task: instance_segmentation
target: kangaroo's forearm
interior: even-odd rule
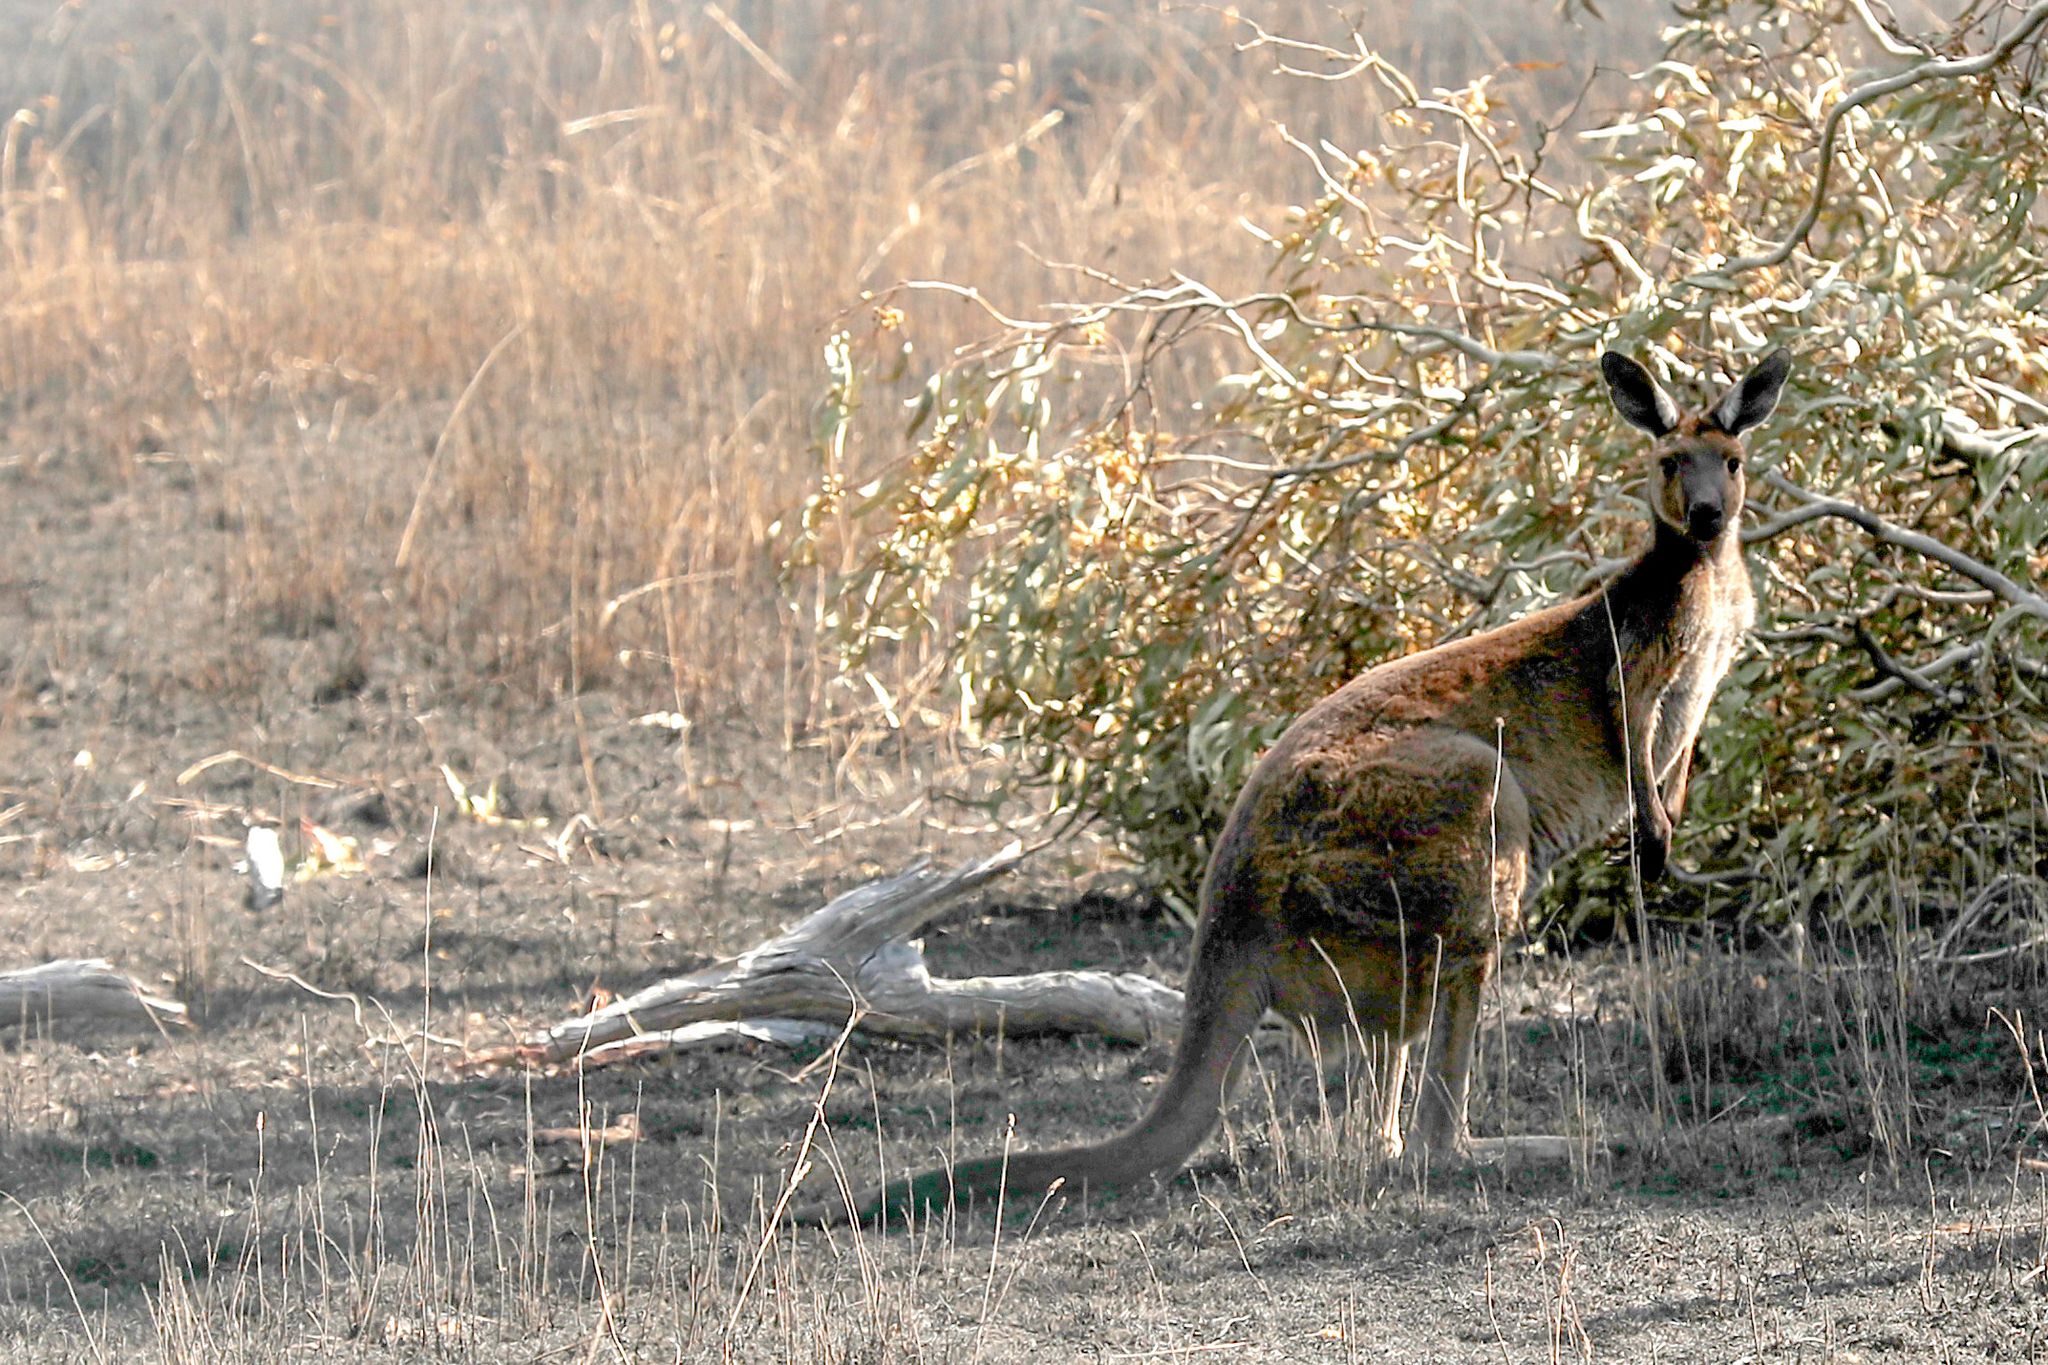
[[[1694,762],[1696,743],[1688,742],[1663,784],[1662,799],[1665,810],[1674,827],[1682,815],[1689,791],[1690,776]]]

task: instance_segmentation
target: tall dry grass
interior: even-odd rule
[[[1310,183],[1271,125],[1340,137],[1355,116],[1346,87],[1273,77],[1268,56],[1237,54],[1220,15],[1137,4],[429,4],[412,1],[113,3],[0,7],[0,109],[13,113],[0,144],[0,402],[18,458],[43,475],[128,486],[150,465],[182,466],[230,544],[217,565],[220,667],[195,671],[206,686],[264,687],[249,635],[338,632],[358,658],[483,693],[544,694],[628,677],[669,689],[687,712],[771,703],[809,648],[775,588],[775,525],[818,475],[811,411],[825,384],[819,349],[872,292],[904,277],[947,276],[1019,312],[1087,285],[1049,262],[1082,261],[1140,279],[1193,268],[1226,287],[1258,279],[1264,263],[1238,219],[1276,223]],[[1452,29],[1400,6],[1380,18],[1386,40],[1446,74],[1570,56],[1569,25],[1537,31],[1479,5]],[[967,303],[920,320],[920,346],[951,346],[983,321]],[[1305,2],[1274,7],[1266,22],[1321,32],[1332,17]]]
[[[1048,262],[1087,261],[1138,279],[1185,267],[1224,288],[1257,282],[1264,261],[1237,219],[1276,223],[1311,184],[1270,125],[1344,139],[1353,89],[1278,79],[1232,50],[1216,16],[1129,3],[596,5],[375,0],[52,4],[0,0],[0,452],[22,477],[188,497],[224,550],[192,568],[219,595],[190,682],[258,692],[277,681],[252,638],[331,636],[428,691],[532,696],[605,683],[670,690],[692,715],[779,706],[811,643],[782,598],[772,529],[818,475],[813,420],[825,338],[847,318],[874,325],[861,294],[906,277],[947,276],[1018,312],[1086,285]],[[926,1309],[940,1299],[985,1323],[1031,1247],[855,1242],[840,1261],[761,1228],[691,1220],[696,1192],[643,1187],[629,1147],[601,1149],[572,1175],[540,1180],[530,1099],[503,1149],[478,1150],[409,1056],[375,1086],[367,1166],[329,1165],[310,1071],[300,1102],[315,1119],[266,1150],[311,1165],[311,1184],[240,1170],[180,1225],[151,1224],[163,1269],[147,1283],[148,1321],[67,1280],[18,1328],[19,1358],[273,1359],[303,1346],[375,1358],[698,1357],[918,1359],[957,1347]],[[1902,1042],[1932,1026],[1905,955],[1869,972],[1801,961],[1782,990],[1739,960],[1671,961],[1648,992],[1672,1020],[1665,1066],[1684,1116],[1710,1120],[1762,1071],[1791,1068],[1831,1121],[1904,1161],[1931,1100]],[[1445,79],[1626,44],[1656,22],[1649,11],[1582,36],[1554,12],[1387,3],[1372,16],[1405,67]],[[1255,1197],[1357,1225],[1386,1187],[1341,1119],[1303,1124],[1289,1111],[1250,1178]],[[1518,1054],[1553,1049],[1564,1078],[1520,1110],[1573,1133],[1636,1092],[1643,1047],[1596,1012]],[[943,349],[981,329],[967,304],[919,318],[917,345]],[[1270,25],[1330,36],[1324,8],[1291,0],[1265,9]],[[1995,1058],[2032,1084],[2045,1049],[2036,1025]],[[52,1276],[42,1260],[5,1266],[0,1298],[27,1299]],[[377,1175],[385,1144],[407,1148],[409,1179]],[[33,1110],[10,1091],[0,1124]]]

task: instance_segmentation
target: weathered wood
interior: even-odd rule
[[[1015,842],[987,859],[940,874],[922,862],[902,873],[849,890],[769,942],[736,957],[657,984],[579,1018],[562,1021],[480,1061],[552,1064],[635,1039],[634,1051],[663,1037],[675,1047],[730,1041],[730,1031],[691,1027],[717,1021],[772,1021],[778,1025],[844,1026],[852,1016],[860,1033],[928,1042],[976,1032],[1096,1034],[1135,1044],[1179,1029],[1181,992],[1142,975],[1059,970],[1011,977],[933,978],[926,966],[921,942],[912,937],[963,896],[1012,868],[1024,856]],[[817,1029],[790,1028],[791,1039],[816,1038]]]
[[[734,1021],[706,1021],[635,1035],[590,1048],[581,1055],[580,1065],[593,1068],[678,1051],[709,1051],[764,1046],[787,1049],[832,1043],[843,1031],[842,1025],[805,1020],[779,1019],[753,1019]]]
[[[0,1030],[25,1026],[46,1027],[55,1020],[141,1020],[161,1025],[166,1022],[188,1023],[186,1007],[179,1002],[151,995],[129,977],[101,959],[63,959],[24,969],[0,972]]]

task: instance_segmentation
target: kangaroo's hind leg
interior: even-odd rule
[[[1356,1113],[1362,1125],[1370,1125],[1364,1136],[1381,1157],[1398,1161],[1405,1149],[1402,1109],[1411,1045],[1390,1031],[1368,1032],[1354,1018],[1341,1039],[1326,1041],[1320,1028],[1309,1045],[1321,1065],[1321,1091],[1325,1115],[1334,1120]]]
[[[1490,954],[1474,963],[1460,963],[1439,974],[1437,983],[1441,996],[1435,1024],[1426,1042],[1428,1052],[1414,1126],[1416,1144],[1424,1160],[1464,1154],[1470,1144],[1468,1113],[1471,1068],[1475,1051],[1481,996],[1495,958]]]
[[[1428,1051],[1416,1114],[1415,1149],[1422,1162],[1463,1158],[1481,1161],[1568,1162],[1580,1144],[1565,1135],[1527,1134],[1484,1138],[1471,1137],[1468,1122],[1469,1093],[1484,986],[1499,963],[1497,954],[1490,952],[1443,971],[1439,978],[1440,1006],[1427,1045]]]
[[[1410,732],[1381,747],[1339,752],[1319,763],[1298,759],[1293,777],[1264,798],[1270,809],[1262,855],[1280,892],[1271,910],[1282,929],[1273,965],[1274,1007],[1298,1019],[1313,1019],[1325,1038],[1349,1025],[1360,1041],[1426,1047],[1414,1133],[1419,1150],[1442,1158],[1468,1149],[1466,1111],[1481,995],[1505,937],[1517,932],[1530,868],[1530,815],[1522,788],[1496,747],[1461,732]]]
[[[1446,789],[1484,795],[1465,803],[1457,818],[1443,821],[1444,838],[1409,850],[1403,868],[1417,884],[1434,889],[1426,942],[1409,941],[1409,979],[1420,984],[1432,1025],[1427,1036],[1413,1132],[1416,1153],[1424,1161],[1470,1156],[1487,1157],[1513,1153],[1544,1159],[1563,1150],[1561,1140],[1547,1137],[1472,1140],[1468,1127],[1469,1096],[1484,988],[1498,966],[1506,937],[1519,931],[1530,866],[1530,822],[1526,801],[1515,778],[1501,768],[1498,755],[1469,742],[1442,745],[1436,752],[1446,779]]]
[[[1402,1102],[1410,1051],[1409,1044],[1383,1038],[1359,1049],[1360,1061],[1356,1081],[1357,1093],[1369,1099],[1377,1117],[1373,1143],[1387,1159],[1398,1160],[1404,1153]]]

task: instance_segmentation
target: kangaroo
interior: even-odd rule
[[[1687,789],[1697,731],[1755,610],[1738,534],[1745,489],[1743,435],[1772,414],[1790,370],[1790,353],[1777,349],[1707,409],[1684,414],[1640,363],[1610,350],[1600,362],[1612,402],[1622,417],[1654,438],[1648,461],[1650,544],[1595,591],[1492,630],[1372,667],[1302,714],[1254,768],[1226,821],[1204,879],[1177,1054],[1149,1112],[1130,1129],[1096,1144],[970,1160],[803,1211],[801,1221],[867,1220],[1003,1192],[1033,1203],[1053,1186],[1097,1192],[1177,1171],[1214,1129],[1261,1017],[1274,1010],[1311,1040],[1340,1040],[1388,1062],[1375,1087],[1377,1131],[1390,1156],[1455,1157],[1472,1153],[1466,1102],[1482,990],[1531,895],[1557,861],[1633,817],[1633,855],[1645,883],[1661,877]],[[1403,1142],[1398,1110],[1407,1055],[1423,1039],[1428,1053],[1409,1145]]]

